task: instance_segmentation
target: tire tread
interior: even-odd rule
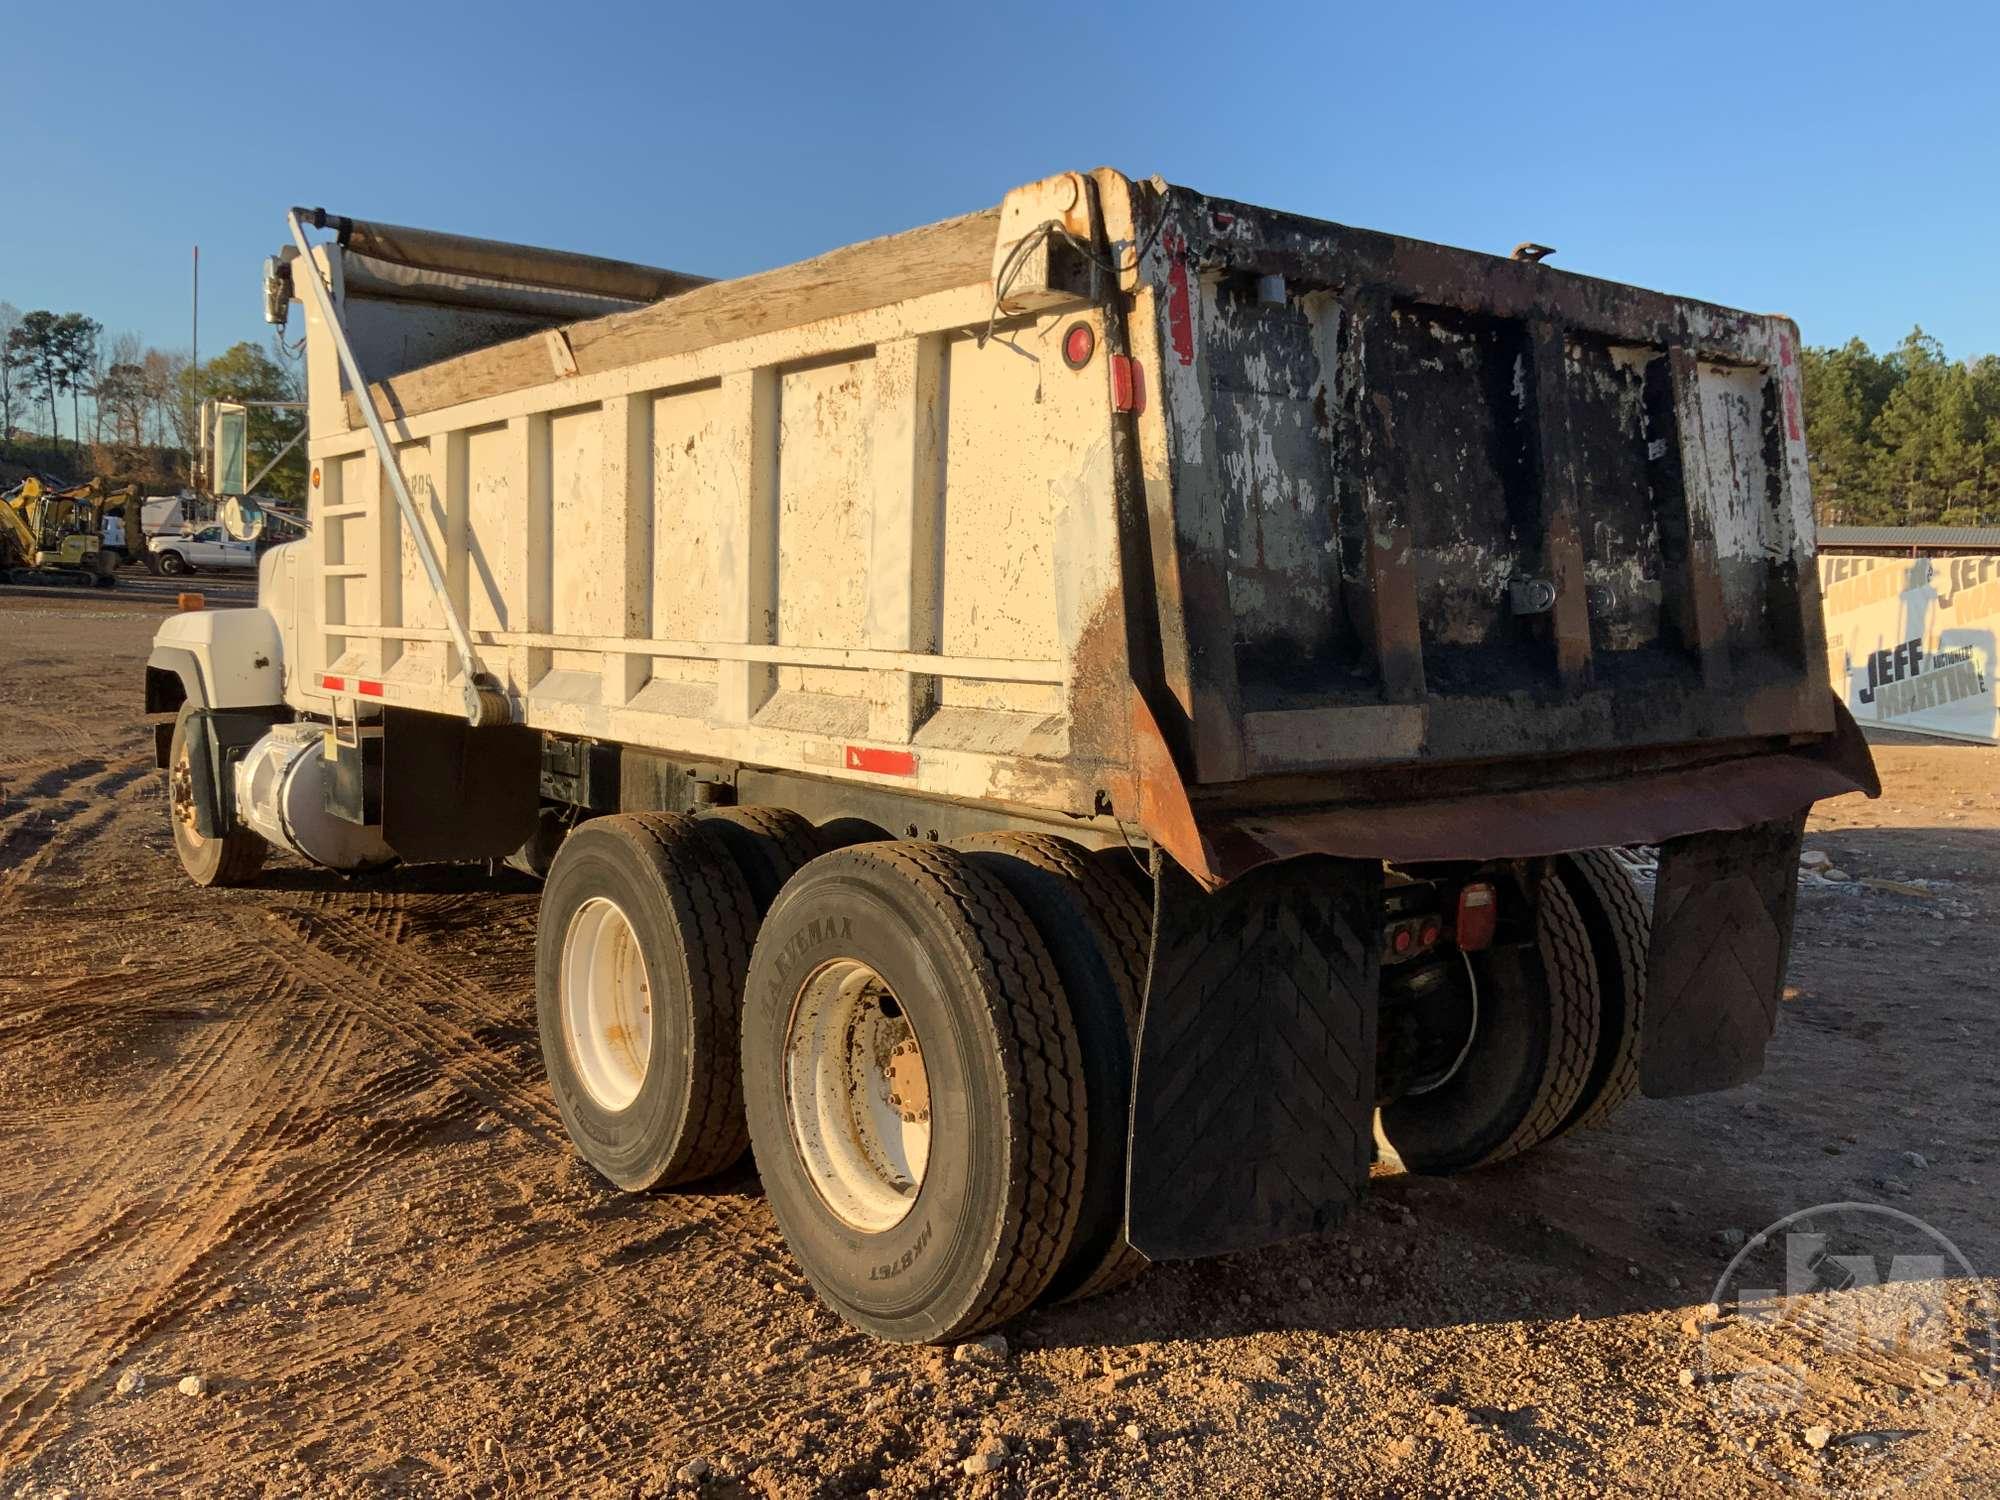
[[[1062,880],[1068,894],[1079,908],[1077,915],[1105,961],[1130,1041],[1136,1043],[1147,975],[1151,918],[1136,889],[1071,841],[1058,835],[1009,830],[959,841],[957,847],[971,851],[992,851],[1010,856]],[[1114,1290],[1134,1280],[1150,1263],[1124,1239],[1122,1219],[1123,1194],[1121,1180],[1119,1232],[1108,1248],[1075,1286],[1057,1294],[1062,1301],[1078,1300]],[[1121,1135],[1130,1096],[1120,1114]]]
[[[1598,1007],[1594,959],[1580,912],[1559,879],[1544,882],[1541,893],[1542,913],[1538,926],[1538,945],[1549,985],[1551,1029],[1547,1064],[1533,1105],[1507,1139],[1479,1163],[1490,1165],[1533,1148],[1557,1133],[1574,1108],[1588,1080],[1597,1047]]]
[[[1645,1001],[1646,974],[1650,945],[1651,913],[1645,899],[1614,853],[1606,849],[1593,849],[1569,856],[1567,864],[1609,929],[1605,935],[1616,958],[1618,974],[1605,976],[1605,944],[1596,945],[1600,983],[1619,982],[1625,1001],[1618,1038],[1599,1037],[1599,1047],[1614,1046],[1613,1062],[1594,1098],[1581,1099],[1571,1119],[1563,1127],[1564,1131],[1600,1125],[1619,1107],[1637,1094],[1639,1083],[1639,1044]]]
[[[758,805],[707,808],[693,822],[702,835],[735,862],[749,884],[761,916],[785,884],[807,864],[827,851],[814,825],[803,816],[786,808]],[[717,825],[728,825],[731,831],[726,833]]]
[[[822,857],[817,867],[868,860],[891,868],[961,938],[962,956],[976,972],[977,988],[995,1001],[989,1011],[1009,1102],[1009,1191],[992,1260],[968,1307],[926,1336],[936,1342],[961,1338],[997,1326],[1027,1310],[1045,1290],[1068,1250],[1079,1217],[1085,1126],[1080,1056],[1053,963],[1025,911],[999,880],[950,847],[910,841],[861,844]]]

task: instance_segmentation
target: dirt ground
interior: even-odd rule
[[[1801,1390],[1769,1415],[1732,1409],[1723,1391],[1742,1328],[1701,1311],[1743,1237],[1811,1204],[1885,1202],[1942,1230],[1979,1272],[2000,1269],[1996,916],[2000,916],[2000,754],[1972,747],[1883,746],[1884,800],[1825,805],[1807,840],[1855,880],[1807,882],[1783,1018],[1762,1080],[1726,1095],[1630,1105],[1611,1125],[1460,1180],[1387,1178],[1339,1233],[1227,1260],[1156,1267],[1128,1291],[1021,1319],[997,1358],[873,1344],[818,1308],[747,1169],[696,1192],[633,1197],[611,1190],[573,1160],[542,1078],[532,1008],[532,883],[435,868],[354,882],[276,862],[258,890],[198,893],[175,864],[140,703],[141,662],[165,595],[137,588],[108,594],[0,596],[0,1495],[585,1495],[1687,1493],[1746,1495],[1912,1480],[1917,1494],[2000,1494],[2000,1417],[1978,1303],[1997,1283],[1951,1272],[1934,1287],[1945,1332],[1914,1356],[1800,1346]]]

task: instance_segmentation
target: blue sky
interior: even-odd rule
[[[1797,317],[1808,341],[1892,344],[1919,321],[1958,356],[2000,350],[2000,8],[1987,4],[1326,4],[1285,11],[1223,5],[893,7],[514,3],[303,6],[0,0],[0,301],[78,311],[167,347],[187,346],[190,246],[203,247],[203,352],[261,337],[258,272],[295,200],[349,214],[583,250],[726,277],[995,202],[1014,183],[1097,163],[1342,222],[1503,252],[1524,238],[1558,246],[1557,266]]]

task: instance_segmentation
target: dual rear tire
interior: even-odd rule
[[[712,1175],[740,1159],[747,1145],[739,1074],[715,1062],[736,1052],[742,988],[756,931],[756,909],[745,877],[687,817],[665,813],[600,817],[582,825],[564,839],[544,885],[536,955],[538,1023],[551,1088],[568,1133],[587,1163],[628,1191],[675,1185]]]
[[[636,1190],[691,1181],[734,1164],[749,1141],[772,1209],[798,1261],[825,1301],[854,1325],[895,1342],[954,1340],[1010,1319],[1040,1299],[1115,1286],[1143,1263],[1123,1245],[1123,1133],[1143,928],[1136,899],[1065,840],[997,834],[968,849],[873,840],[829,851],[806,820],[771,809],[731,809],[731,817],[611,816],[582,825],[564,842],[546,881],[538,941],[538,1015],[552,1089],[579,1154],[613,1183]]]
[[[1449,1078],[1434,1088],[1396,1100],[1376,1112],[1376,1141],[1382,1159],[1414,1172],[1447,1175],[1498,1163],[1584,1126],[1600,1124],[1637,1091],[1639,1038],[1650,927],[1650,911],[1624,868],[1608,849],[1559,856],[1541,887],[1534,947],[1468,955],[1464,964],[1475,1001],[1473,1026],[1465,1049]]]
[[[1124,1241],[1125,1139],[1149,917],[1140,890],[1117,864],[1048,834],[990,833],[953,846],[873,839],[843,847],[794,813],[733,808],[697,819],[665,814],[596,818],[566,839],[546,882],[537,955],[543,1046],[561,1113],[582,1156],[614,1183],[634,1190],[689,1182],[736,1164],[748,1143],[784,1238],[823,1300],[856,1327],[893,1342],[950,1341],[1004,1322],[1039,1301],[1093,1294],[1129,1280],[1145,1263]],[[1441,1084],[1382,1108],[1376,1126],[1384,1157],[1417,1172],[1452,1173],[1500,1161],[1605,1115],[1633,1091],[1647,933],[1644,903],[1610,854],[1565,856],[1541,891],[1537,944],[1472,959],[1476,1018],[1461,1063]]]
[[[1088,1132],[1082,1058],[1054,961],[1024,908],[990,869],[956,849],[901,842],[862,845],[821,857],[789,884],[767,917],[750,965],[741,1042],[746,1105],[760,1177],[788,1243],[823,1299],[851,1322],[883,1338],[907,1342],[957,1338],[1017,1316],[1041,1296],[1066,1260],[1081,1210]]]

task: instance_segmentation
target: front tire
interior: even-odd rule
[[[180,577],[191,571],[184,557],[176,551],[164,551],[157,554],[159,572],[166,577]]]
[[[791,881],[767,916],[750,965],[742,1033],[745,1099],[756,1160],[772,1209],[796,1258],[827,1304],[852,1325],[897,1343],[950,1340],[999,1324],[1032,1306],[1064,1262],[1079,1216],[1087,1140],[1079,1048],[1053,963],[1026,912],[1001,882],[965,854],[925,843],[864,844],[820,857]]]
[[[248,884],[261,871],[270,850],[266,840],[248,829],[232,827],[219,836],[205,836],[198,831],[189,724],[196,707],[184,703],[176,719],[170,745],[167,778],[167,808],[176,853],[189,878],[201,887],[224,887]]]
[[[741,989],[757,921],[751,896],[739,872],[682,815],[656,813],[599,817],[580,826],[561,843],[544,884],[537,935],[537,1014],[545,1066],[566,1129],[583,1160],[618,1187],[637,1191],[711,1176],[740,1159],[747,1143],[736,1059]]]

